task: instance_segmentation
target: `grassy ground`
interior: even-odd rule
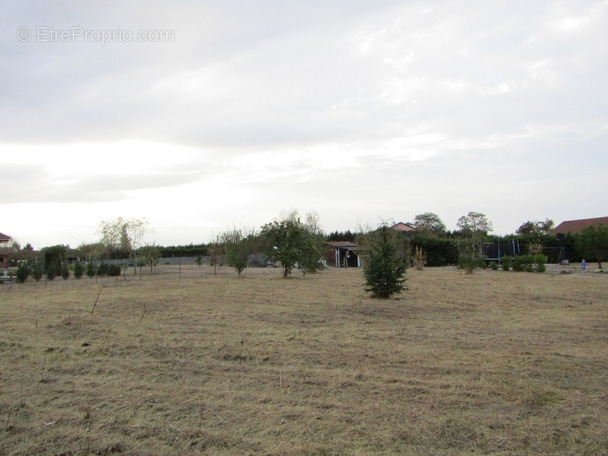
[[[0,286],[0,455],[160,454],[260,455],[461,455],[608,455],[608,277],[589,274],[562,275],[483,271],[468,276],[450,268],[407,272],[409,292],[388,301],[371,300],[364,294],[361,270],[330,270],[317,275],[284,279],[269,269],[253,271],[241,279],[225,270],[216,278],[208,268],[182,268],[162,266],[153,275],[101,280],[82,279]]]

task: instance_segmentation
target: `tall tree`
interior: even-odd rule
[[[484,240],[487,233],[493,229],[491,222],[487,219],[486,215],[478,212],[470,212],[465,216],[458,218],[457,226],[460,231],[459,236],[459,264],[464,267],[467,273],[472,274],[475,268],[479,265],[483,263],[483,250]]]
[[[418,233],[423,234],[439,236],[445,234],[446,230],[446,226],[445,225],[437,214],[429,212],[426,212],[421,214],[416,215],[414,221],[414,225]]]

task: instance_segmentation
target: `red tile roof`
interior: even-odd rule
[[[416,230],[411,224],[407,223],[399,222],[392,226],[391,228],[398,231],[413,232],[417,231]]]
[[[608,226],[608,217],[598,217],[596,218],[583,219],[575,220],[565,221],[560,224],[550,231],[550,233],[555,235],[560,234],[575,234],[588,227],[593,226],[600,224]]]

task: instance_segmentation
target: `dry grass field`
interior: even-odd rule
[[[286,281],[270,269],[250,270],[243,279],[224,268],[216,277],[209,268],[183,267],[179,279],[175,267],[163,266],[150,275],[96,281],[91,279],[0,285],[0,455],[198,455],[608,455],[608,277],[589,274],[562,275],[483,271],[470,275],[451,269],[408,270],[408,292],[392,300],[372,300],[364,293],[362,270],[332,270],[302,278],[299,274]]]

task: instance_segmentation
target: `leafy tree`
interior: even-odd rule
[[[84,259],[90,262],[91,260],[96,259],[101,259],[104,257],[104,253],[108,248],[100,242],[96,243],[88,244],[83,243],[78,246],[79,256]]]
[[[523,224],[516,230],[516,234],[518,234],[523,242],[528,244],[528,250],[530,254],[541,253],[543,245],[546,245],[550,243],[552,238],[549,233],[554,225],[554,221],[547,218],[544,222],[538,221],[528,221]]]
[[[554,221],[546,218],[544,222],[538,221],[527,221],[523,224],[516,230],[516,234],[525,235],[547,235],[554,226]]]
[[[575,247],[580,255],[590,260],[594,260],[598,262],[598,268],[602,270],[602,262],[608,255],[608,226],[602,224],[598,224],[595,226],[591,226],[584,229],[575,235]]]
[[[304,237],[303,248],[301,251],[301,256],[298,263],[303,274],[319,272],[318,271],[323,268],[322,260],[322,248],[325,237],[324,233],[320,226],[319,216],[313,212],[307,214],[304,223]]]
[[[415,216],[414,223],[417,232],[421,234],[440,236],[446,233],[446,227],[438,215],[430,212],[426,212]]]
[[[407,289],[404,285],[405,280],[404,276],[407,265],[407,257],[398,245],[397,233],[393,231],[384,223],[377,230],[366,233],[359,238],[364,247],[364,274],[366,286],[365,290],[375,298],[386,299]]]
[[[474,269],[484,264],[483,251],[484,239],[488,232],[492,230],[492,224],[483,213],[476,212],[470,212],[466,215],[459,218],[457,225],[460,231],[459,246],[459,266],[463,267],[468,274],[472,274]]]
[[[224,251],[226,259],[228,265],[234,268],[240,277],[243,270],[247,269],[250,254],[252,253],[252,240],[255,236],[255,230],[248,231],[244,229],[233,228],[233,229],[223,233],[219,236],[224,247]]]
[[[308,214],[304,223],[295,210],[281,220],[276,220],[263,226],[261,232],[267,257],[275,261],[280,261],[283,269],[283,277],[287,278],[298,264],[304,274],[318,271],[321,267],[321,249],[324,237],[318,222],[318,217],[315,213]]]
[[[140,266],[145,266],[149,267],[151,272],[158,264],[158,260],[161,255],[161,248],[155,244],[151,244],[140,248],[139,251],[140,258],[139,262]]]
[[[105,247],[106,251],[117,250],[125,252],[125,255],[131,255],[134,261],[134,273],[137,273],[136,267],[137,263],[137,250],[147,230],[148,223],[144,220],[137,219],[125,220],[121,217],[115,219],[101,222],[99,226],[98,231],[101,236],[101,244]]]

